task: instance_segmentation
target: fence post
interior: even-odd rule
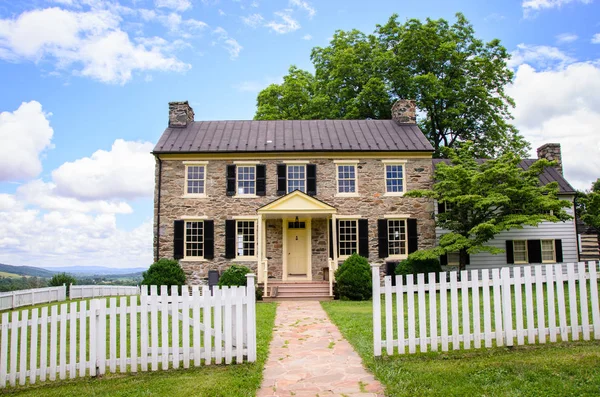
[[[371,266],[372,273],[373,305],[373,334],[374,352],[374,356],[381,356],[381,352],[382,348],[381,343],[381,309],[380,276],[380,264],[372,263]]]
[[[247,280],[247,327],[246,331],[247,335],[247,351],[248,349],[247,358],[248,362],[256,362],[256,329],[255,306],[256,302],[255,297],[255,281],[256,275],[252,273],[246,274]],[[222,309],[215,307],[215,312]],[[220,345],[216,347],[220,350]],[[219,330],[215,331],[219,333]]]

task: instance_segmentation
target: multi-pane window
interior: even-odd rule
[[[514,262],[517,263],[528,263],[528,257],[526,240],[514,240],[513,243],[513,248]]]
[[[352,165],[338,165],[337,169],[338,171],[338,193],[356,193],[356,165],[350,164]]]
[[[556,262],[555,251],[555,247],[554,240],[541,240],[541,244],[542,260],[543,263],[552,263]]]
[[[458,266],[460,263],[460,256],[459,252],[448,252],[447,255],[447,264],[450,266]]]
[[[204,257],[204,226],[202,221],[185,221],[185,257]]]
[[[256,166],[237,166],[237,195],[254,195],[256,192]]]
[[[187,172],[186,177],[187,183],[187,187],[186,194],[205,194],[205,165],[193,166],[189,165],[191,166],[187,166]]]
[[[388,252],[389,256],[406,255],[406,220],[397,220],[389,219],[388,222]]]
[[[339,256],[343,257],[352,255],[353,253],[357,252],[358,240],[357,220],[339,220]]]
[[[255,229],[255,221],[247,221],[237,220],[237,256],[240,257],[255,257],[255,241],[256,236]]]
[[[287,193],[291,193],[295,190],[299,190],[306,193],[306,169],[305,165],[287,165]]]
[[[404,166],[401,164],[386,164],[386,193],[404,193]]]

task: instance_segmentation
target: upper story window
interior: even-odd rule
[[[385,195],[402,195],[405,193],[406,189],[405,161],[401,160],[383,160],[385,171]]]
[[[388,256],[403,256],[407,255],[407,244],[406,221],[405,219],[388,219]]]
[[[203,221],[185,221],[185,258],[204,258],[204,225]]]
[[[514,263],[528,263],[527,240],[514,240],[513,243],[513,247]]]
[[[293,192],[295,190],[299,190],[306,193],[306,165],[287,165],[287,193]]]
[[[336,167],[337,192],[336,193],[337,196],[354,196],[358,195],[357,176],[357,168],[358,160],[341,160],[335,161]]]
[[[184,195],[191,196],[206,196],[206,168],[207,164],[198,162],[191,162],[185,165],[185,188]]]
[[[253,166],[245,166],[237,165],[237,195],[256,195],[256,167],[252,165]]]

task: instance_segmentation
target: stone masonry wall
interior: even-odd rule
[[[183,198],[185,182],[184,178],[185,166],[181,160],[162,160],[162,176],[160,212],[159,239],[155,238],[155,249],[159,241],[159,258],[173,258],[173,222],[183,216],[204,216],[214,221],[215,233],[214,260],[203,262],[180,261],[191,283],[207,276],[208,269],[224,270],[232,263],[241,263],[235,260],[224,258],[225,246],[225,220],[242,215],[257,215],[256,209],[279,198],[276,194],[277,186],[276,165],[282,162],[278,160],[265,160],[260,162],[267,166],[266,175],[267,194],[263,197],[247,198],[226,196],[226,165],[233,164],[233,160],[209,160],[207,167],[206,186],[207,198]],[[360,159],[357,169],[359,197],[336,197],[335,165],[332,158],[311,160],[317,167],[317,198],[337,208],[339,215],[359,215],[369,220],[370,262],[383,262],[378,256],[377,220],[388,214],[407,214],[418,220],[419,248],[433,247],[435,243],[435,231],[432,200],[421,198],[410,198],[385,195],[384,165],[379,159]],[[270,276],[281,279],[282,243],[282,220],[267,220],[267,249],[266,256],[271,258],[269,262]],[[327,265],[327,228],[325,220],[313,219],[313,280],[323,280],[322,269]],[[408,159],[406,164],[407,190],[428,188],[432,186],[432,159]],[[255,271],[257,266],[256,262],[242,262]],[[155,223],[157,206],[156,202],[158,190],[155,194]],[[156,173],[158,179],[158,163]],[[199,155],[197,160],[203,160]]]

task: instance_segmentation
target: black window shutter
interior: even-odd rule
[[[214,220],[206,220],[203,222],[204,230],[204,259],[214,259]]]
[[[447,266],[448,264],[448,259],[447,254],[445,254],[440,256],[440,265],[443,266]]]
[[[287,184],[287,177],[286,179],[287,168],[285,164],[278,164],[277,167],[278,184],[277,185],[277,196],[281,196],[286,194]]]
[[[528,258],[529,263],[541,263],[542,261],[541,250],[541,241],[539,240],[528,240],[527,242]]]
[[[368,219],[358,219],[358,252],[359,255],[368,259],[369,257],[369,236]]]
[[[236,254],[236,220],[225,220],[225,258],[235,258]]]
[[[256,195],[259,196],[265,196],[266,194],[266,166],[263,164],[259,164],[261,165],[256,165]]]
[[[334,255],[334,253],[333,248],[334,250],[333,243],[333,224],[332,219],[329,219],[329,258],[333,259]]]
[[[386,258],[389,252],[388,241],[388,223],[387,219],[380,219],[376,222],[378,222],[378,250],[379,258]]]
[[[236,165],[227,165],[227,190],[226,195],[229,196],[234,196],[236,191]]]
[[[174,246],[173,259],[182,259],[184,256],[184,233],[185,221],[181,220],[174,220]]]
[[[445,212],[445,202],[441,201],[438,201],[438,214],[446,213]]]
[[[311,196],[315,196],[317,194],[316,171],[316,164],[307,164],[306,168],[307,182],[307,194]]]
[[[514,264],[514,256],[513,241],[511,240],[506,240],[506,252],[507,264]]]
[[[407,238],[408,248],[408,255],[418,250],[418,242],[417,223],[417,219],[407,219],[407,230],[408,234]]]
[[[466,263],[466,265],[470,265],[470,256],[471,255],[467,254],[466,261],[465,265]]]
[[[558,263],[562,263],[563,261],[563,255],[562,242],[560,239],[556,239],[558,240],[555,240],[555,248],[556,262]]]

